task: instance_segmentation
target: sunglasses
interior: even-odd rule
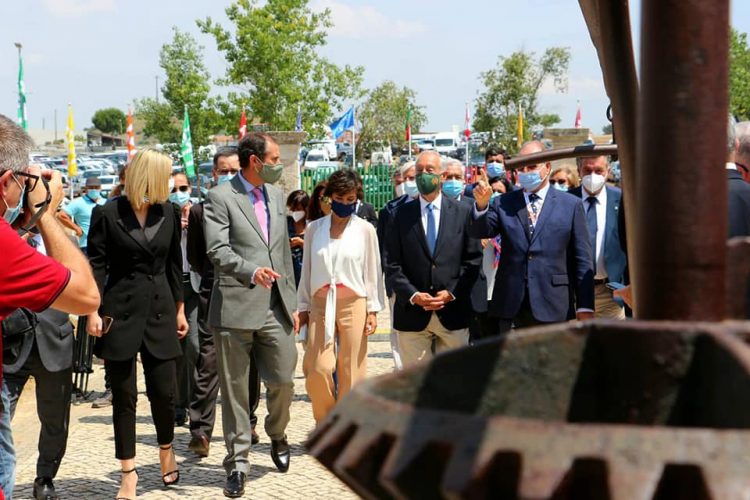
[[[23,172],[14,172],[13,174],[16,178],[20,185],[25,183],[27,191],[33,191],[36,187],[39,181],[40,177],[36,175],[30,174]],[[23,177],[27,179],[23,181],[17,177]],[[0,173],[1,176],[5,171],[5,170]]]
[[[551,185],[552,184],[567,185],[567,181],[565,180],[550,180]]]
[[[171,193],[175,193],[179,190],[181,192],[187,192],[190,188],[190,187],[186,185],[181,185],[183,186],[176,186],[172,188]]]
[[[331,204],[331,198],[327,196],[324,196],[320,198],[321,203],[327,204]]]
[[[750,169],[746,166],[742,164],[735,162],[735,164],[737,167],[743,169],[746,174],[749,173],[750,173]]]

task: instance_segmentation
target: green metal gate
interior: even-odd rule
[[[374,206],[377,211],[384,207],[386,203],[393,198],[392,171],[391,165],[371,165],[366,167],[357,169],[363,181],[363,187],[365,196],[364,200]],[[301,172],[301,188],[310,194],[316,185],[320,182],[327,179],[337,168],[333,167],[321,167],[316,169],[306,170]]]

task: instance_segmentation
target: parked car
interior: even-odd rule
[[[110,193],[115,186],[119,184],[119,177],[116,175],[103,175],[98,178],[101,183],[101,197],[108,198]]]
[[[313,170],[317,168],[324,163],[330,163],[331,161],[327,151],[322,149],[316,149],[310,151],[307,155],[304,162],[303,166],[303,170]]]

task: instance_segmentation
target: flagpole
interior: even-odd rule
[[[353,109],[353,114],[354,116],[352,130],[352,163],[353,163],[352,167],[356,170],[356,105]]]
[[[470,138],[465,135],[465,143],[466,141],[465,150],[465,165],[470,168],[469,146],[469,139]],[[466,119],[467,117],[466,130],[470,129],[469,128],[468,117],[468,102],[466,102]]]

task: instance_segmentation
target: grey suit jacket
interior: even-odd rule
[[[265,241],[253,207],[238,174],[230,181],[217,186],[209,191],[204,208],[204,219],[207,255],[214,266],[214,285],[210,303],[208,323],[212,328],[222,329],[256,330],[262,328],[271,305],[271,290],[252,284],[252,275],[258,267],[269,267],[281,275],[276,284],[281,298],[283,309],[291,326],[293,313],[297,306],[293,265],[287,230],[285,203],[280,189],[272,185],[264,185],[270,222],[269,245]]]

